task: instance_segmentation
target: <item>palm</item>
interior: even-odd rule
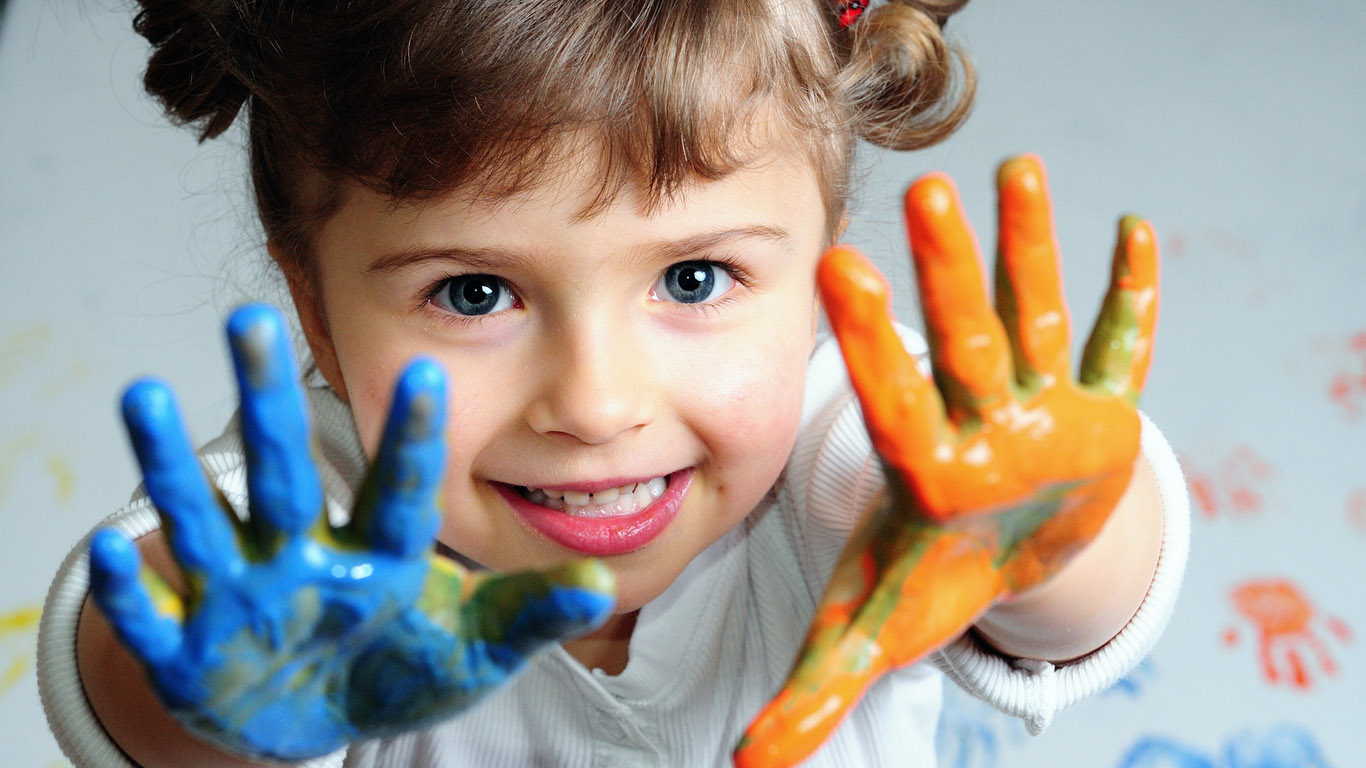
[[[1071,376],[1069,324],[1059,282],[1057,257],[1041,164],[1030,156],[1005,163],[1000,172],[1000,237],[995,309],[987,298],[976,245],[949,179],[938,175],[921,178],[907,194],[906,213],[934,373],[931,384],[904,349],[888,317],[886,280],[855,250],[837,245],[823,257],[819,277],[823,301],[838,338],[874,444],[888,475],[889,491],[854,533],[843,551],[788,683],[751,726],[735,757],[744,766],[793,764],[815,750],[874,680],[887,670],[917,661],[963,631],[994,602],[1043,582],[1095,537],[1129,483],[1139,444],[1139,419],[1134,407],[1148,367],[1156,315],[1156,251],[1150,226],[1134,218],[1122,219],[1111,284],[1075,382]]]
[[[131,542],[111,530],[97,532],[91,551],[93,597],[143,666],[167,709],[191,731],[242,755],[296,760],[330,752],[353,740],[417,727],[461,710],[507,679],[538,646],[587,629],[606,616],[612,605],[612,574],[591,560],[548,571],[506,575],[471,574],[430,552],[439,515],[435,505],[443,460],[444,377],[434,364],[420,360],[401,374],[381,446],[346,526],[331,527],[324,518],[322,488],[311,454],[302,398],[281,323],[274,311],[250,306],[235,313],[228,326],[242,395],[241,417],[247,466],[250,513],[241,521],[207,481],[184,434],[169,389],[153,381],[139,382],[124,395],[124,413],[150,496],[162,516],[173,554],[185,577],[187,593],[179,596],[139,563]]]

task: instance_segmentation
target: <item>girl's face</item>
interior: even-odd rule
[[[814,266],[827,238],[822,200],[810,165],[794,152],[713,182],[700,182],[648,216],[628,189],[597,215],[582,217],[599,186],[592,162],[508,201],[471,203],[457,195],[425,205],[398,205],[356,186],[317,236],[318,295],[328,321],[324,329],[304,292],[295,293],[320,369],[351,407],[367,452],[377,447],[395,376],[414,355],[435,357],[449,373],[448,461],[444,480],[442,543],[498,571],[541,566],[584,555],[602,556],[619,575],[619,612],[634,610],[660,594],[695,556],[742,520],[772,487],[794,444],[814,330]]]

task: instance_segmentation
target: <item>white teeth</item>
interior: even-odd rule
[[[662,496],[668,487],[667,477],[657,477],[648,481],[599,491],[592,494],[574,491],[528,487],[521,492],[527,499],[536,504],[558,510],[577,517],[602,518],[634,514]]]
[[[667,488],[667,483],[666,479],[662,477],[651,479],[647,484],[648,490],[652,497],[656,499],[662,496]]]

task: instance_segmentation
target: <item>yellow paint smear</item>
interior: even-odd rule
[[[0,387],[9,385],[17,372],[30,369],[30,365],[25,365],[27,358],[31,358],[41,351],[53,335],[52,328],[45,324],[35,324],[14,330],[0,337]]]
[[[33,605],[0,615],[0,637],[35,629],[41,616],[41,606]]]
[[[41,608],[36,605],[30,605],[0,615],[0,638],[31,634],[37,626],[41,615]],[[31,647],[25,647],[22,651],[5,663],[4,670],[0,674],[0,695],[9,691],[29,670],[33,664],[34,653]]]
[[[66,503],[70,501],[74,492],[76,475],[71,463],[61,456],[51,455],[47,459],[44,465],[45,469],[54,480],[54,498],[60,503]]]

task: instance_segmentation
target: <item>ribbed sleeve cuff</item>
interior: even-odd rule
[[[37,679],[40,698],[49,726],[66,757],[78,768],[136,768],[104,730],[90,706],[81,683],[76,657],[76,636],[78,620],[89,588],[88,547],[93,531],[81,539],[63,561],[49,590],[40,621],[37,658]],[[145,501],[111,517],[103,523],[134,539],[156,529],[158,522],[154,509]]]
[[[969,632],[934,656],[935,664],[955,683],[1003,712],[1023,719],[1030,733],[1040,734],[1059,710],[1108,688],[1130,671],[1152,650],[1172,615],[1188,558],[1190,534],[1190,511],[1186,485],[1175,456],[1165,438],[1145,415],[1140,414],[1142,424],[1141,447],[1157,478],[1163,509],[1163,542],[1154,577],[1142,604],[1123,630],[1102,647],[1079,660],[1058,666],[1047,662],[1003,657]]]

